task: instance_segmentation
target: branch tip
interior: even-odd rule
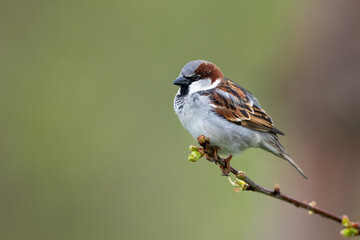
[[[345,228],[339,232],[344,236],[356,236],[360,235],[360,228],[358,222],[351,222],[345,214],[341,217],[336,215],[332,213],[316,207],[316,202],[314,201],[308,204],[306,201],[300,201],[290,197],[280,192],[280,187],[278,183],[275,184],[273,191],[265,188],[257,184],[250,179],[246,175],[243,171],[239,171],[234,168],[229,164],[231,157],[224,159],[218,156],[217,152],[217,148],[210,145],[210,139],[205,137],[204,135],[200,135],[197,139],[202,148],[191,145],[190,149],[192,152],[188,159],[191,161],[195,161],[199,159],[204,156],[209,161],[219,165],[223,171],[223,174],[232,172],[236,177],[235,181],[233,181],[229,178],[230,183],[234,186],[234,191],[239,192],[243,190],[252,191],[264,194],[268,196],[276,198],[280,200],[301,208],[309,210],[308,214],[317,214],[321,216],[332,220],[342,224]],[[225,172],[224,169],[228,170]]]

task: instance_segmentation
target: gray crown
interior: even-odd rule
[[[183,67],[180,73],[181,75],[186,76],[192,76],[198,67],[203,63],[209,63],[208,61],[202,60],[196,60],[188,63]]]

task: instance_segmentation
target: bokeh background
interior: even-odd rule
[[[188,161],[188,145],[197,143],[181,125],[173,111],[173,98],[178,89],[172,83],[185,63],[197,59],[205,59],[216,63],[228,77],[254,93],[280,129],[287,134],[280,140],[309,177],[307,182],[287,163],[261,150],[252,149],[235,158],[232,163],[261,185],[271,188],[278,182],[284,192],[301,200],[316,200],[319,206],[339,214],[348,213],[351,219],[360,219],[360,160],[360,94],[360,4],[359,0],[339,1],[334,0],[300,1],[163,1],[113,1],[20,1],[2,1],[0,12],[0,238],[8,240],[23,239],[222,239],[340,239],[340,225],[287,204],[261,195],[248,192],[236,194],[218,168],[204,160],[194,163]]]

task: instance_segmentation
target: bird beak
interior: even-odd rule
[[[175,85],[182,86],[186,86],[190,84],[191,83],[190,80],[189,80],[182,76],[180,76],[172,83]]]

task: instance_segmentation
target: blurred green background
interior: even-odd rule
[[[326,32],[321,24],[330,27],[336,22],[346,22],[351,6],[341,12],[340,20],[323,21],[316,9],[328,12],[338,5],[306,1],[111,1],[2,1],[0,11],[0,192],[0,239],[231,239],[307,239],[306,236],[316,236],[320,239],[339,239],[340,226],[316,216],[307,216],[305,211],[258,194],[246,193],[236,194],[218,168],[204,160],[194,163],[188,161],[188,145],[197,143],[182,126],[173,110],[173,99],[178,89],[172,83],[185,63],[192,60],[206,59],[218,65],[228,77],[254,93],[275,122],[276,126],[288,135],[280,139],[311,179],[305,182],[290,165],[261,150],[249,150],[233,160],[234,166],[243,170],[258,183],[271,189],[277,181],[287,194],[309,201],[323,199],[321,206],[340,214],[345,211],[353,218],[360,217],[360,209],[354,204],[360,200],[359,193],[344,195],[343,203],[327,201],[332,195],[337,182],[321,172],[326,161],[319,152],[317,164],[307,159],[314,155],[304,143],[310,144],[312,137],[303,134],[312,122],[301,118],[311,103],[303,102],[303,98],[312,99],[318,95],[304,97],[314,82],[303,83],[303,79],[311,79],[311,60],[313,32],[319,40],[323,36],[313,29],[314,25]],[[349,135],[356,137],[350,141],[355,146],[359,144],[359,128],[350,128],[352,132],[343,138],[336,137],[343,145],[335,145],[341,149]],[[354,154],[343,158],[353,162],[346,166],[353,167],[360,155],[358,149]],[[355,58],[352,69],[359,69],[359,62]],[[352,97],[349,101],[359,103],[356,92]],[[335,171],[343,168],[329,164]],[[333,35],[325,35],[325,39],[331,40]],[[357,70],[354,85],[359,80]],[[325,114],[318,116],[320,124]],[[347,180],[359,183],[359,178]],[[329,86],[320,82],[317,86]],[[337,126],[347,127],[348,123]],[[346,65],[341,70],[350,68]]]

